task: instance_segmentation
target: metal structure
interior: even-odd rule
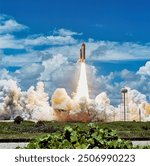
[[[139,107],[139,121],[141,121],[141,109]]]
[[[121,92],[123,95],[123,99],[124,113],[124,121],[126,121],[126,93],[129,91],[125,88],[124,87],[121,91]]]
[[[85,45],[86,44],[82,43],[82,46],[80,50],[80,57],[79,62],[85,62]]]

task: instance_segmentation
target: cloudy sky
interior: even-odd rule
[[[102,92],[106,91],[113,104],[117,104],[121,101],[120,89],[125,86],[136,89],[147,96],[147,100],[150,100],[150,40],[150,2],[147,0],[128,0],[124,1],[116,0],[66,0],[39,0],[35,2],[34,0],[17,0],[13,1],[9,0],[0,0],[0,79],[15,79],[24,91],[39,81],[43,81],[46,86],[46,91],[51,95],[56,88],[64,86],[69,94],[75,91],[79,72],[78,71],[79,67],[78,60],[80,47],[83,41],[86,43],[87,66],[88,80],[91,98]]]

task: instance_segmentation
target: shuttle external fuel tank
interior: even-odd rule
[[[85,62],[85,44],[83,42],[80,50],[80,57],[79,62]]]

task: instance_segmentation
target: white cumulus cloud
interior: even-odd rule
[[[150,61],[146,62],[145,66],[140,67],[140,68],[137,73],[142,75],[146,75],[150,76]]]
[[[82,35],[82,33],[80,33],[74,32],[68,29],[61,28],[61,29],[54,30],[53,33],[54,35],[65,36],[69,36],[78,35]]]
[[[5,15],[0,15],[0,34],[9,33],[10,33],[23,30],[27,29],[28,27],[19,23],[15,20],[11,18],[7,18],[9,17]]]

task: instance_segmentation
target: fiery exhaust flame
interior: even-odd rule
[[[80,100],[80,98],[85,97],[83,98],[89,99],[89,94],[87,81],[86,70],[86,66],[84,62],[81,63],[80,75],[77,88],[77,92],[75,98],[76,100]]]

